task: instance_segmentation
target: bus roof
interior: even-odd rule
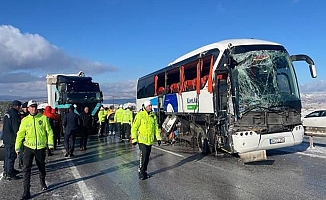
[[[230,43],[234,46],[253,45],[276,45],[280,46],[281,44],[269,41],[256,39],[227,39],[229,40],[224,40],[210,44],[207,45],[199,48],[188,53],[178,58],[172,62],[167,66],[163,68],[146,75],[139,78],[138,80],[146,78],[163,71],[170,68],[171,67],[175,64],[192,57],[206,51],[213,49],[218,49],[221,51],[223,51],[228,48],[228,47]]]
[[[264,40],[252,39],[228,39],[230,40],[225,40],[210,44],[207,45],[199,48],[188,53],[178,58],[169,64],[168,66],[170,66],[179,62],[186,59],[199,54],[200,53],[213,49],[217,48],[221,51],[223,51],[228,48],[228,47],[231,42],[232,46],[252,45],[281,45],[277,43]]]

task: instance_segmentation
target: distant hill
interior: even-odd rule
[[[319,81],[314,81],[310,83],[306,84],[299,84],[300,93],[318,93],[322,92],[326,93],[326,81],[322,80],[317,80]]]
[[[18,100],[23,102],[28,101],[32,99],[36,101],[41,102],[47,101],[47,97],[30,97],[15,95],[0,95],[0,101],[10,101],[10,102],[14,100]]]
[[[106,104],[119,104],[132,103],[136,103],[136,99],[113,99],[115,100],[110,99],[108,100],[104,100],[103,103]]]

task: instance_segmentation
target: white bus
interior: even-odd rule
[[[143,102],[147,100],[151,101],[154,109],[157,113],[163,131],[169,133],[176,122],[181,123],[183,132],[188,132],[193,135],[200,150],[204,153],[212,152],[221,149],[230,153],[237,153],[245,161],[250,161],[266,159],[266,150],[291,146],[299,144],[303,141],[304,131],[301,120],[301,100],[296,76],[292,61],[306,61],[309,65],[312,78],[316,78],[316,68],[311,58],[306,55],[296,55],[290,56],[284,47],[280,44],[268,41],[253,39],[235,39],[222,41],[204,46],[180,57],[162,69],[137,79],[137,109],[141,109]]]

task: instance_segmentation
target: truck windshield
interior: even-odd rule
[[[84,93],[78,92],[80,93],[71,92],[67,92],[67,100],[66,98],[67,103],[71,103],[88,102],[101,102],[102,99],[101,98],[100,92],[92,92]]]
[[[285,49],[259,50],[254,50],[233,54],[232,56],[236,64],[232,70],[233,80],[236,98],[236,103],[239,113],[243,113],[252,110],[259,110],[273,108],[280,108],[285,106],[294,108],[300,111],[301,107],[301,104],[296,77],[292,63],[288,54]]]

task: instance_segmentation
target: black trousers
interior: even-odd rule
[[[122,136],[122,126],[121,122],[116,122],[115,125],[116,123],[117,133],[121,140],[122,138],[123,140]]]
[[[8,175],[12,175],[13,170],[14,168],[14,164],[17,157],[17,153],[16,155],[14,144],[4,144],[5,152],[4,169],[4,170],[7,174]]]
[[[56,130],[54,131],[53,129],[54,139],[54,149],[57,149],[58,144],[60,144],[60,136],[61,138],[60,134],[60,130]]]
[[[115,123],[108,123],[108,132],[112,134],[115,133],[116,129],[115,131],[116,127],[115,129]]]
[[[139,171],[141,173],[145,173],[147,171],[147,167],[149,162],[149,159],[151,151],[151,147],[152,147],[151,145],[147,145],[139,143],[140,154]]]
[[[131,125],[128,123],[123,123],[122,126],[122,139],[129,139],[131,130]]]
[[[65,149],[67,153],[73,154],[75,145],[76,135],[78,131],[78,129],[74,129],[76,130],[72,130],[66,131],[66,132],[64,136]]]
[[[34,156],[35,158],[36,164],[38,168],[40,173],[39,176],[40,179],[45,179],[46,174],[45,163],[46,152],[46,148],[34,150],[29,148],[25,146],[24,149],[24,158],[23,162],[24,166],[23,171],[23,181],[24,191],[29,191],[30,186],[31,172]]]
[[[22,166],[23,166],[23,161],[24,149],[24,145],[22,145],[20,151],[20,153],[18,155],[19,161],[19,165]]]
[[[86,148],[87,144],[88,136],[90,132],[90,128],[83,126],[81,129],[81,135],[80,144],[80,148]]]

